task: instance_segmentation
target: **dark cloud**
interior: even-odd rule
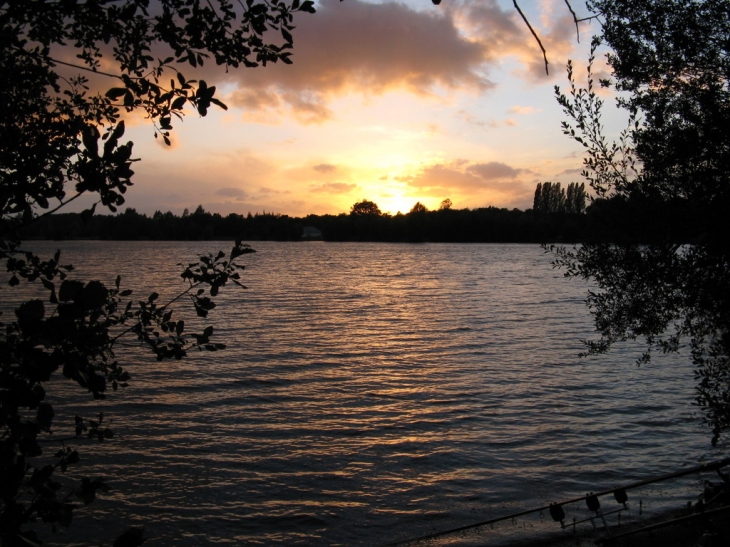
[[[509,179],[514,179],[524,170],[513,168],[503,163],[497,162],[489,162],[485,163],[475,164],[468,167],[467,172],[475,175],[487,181]]]
[[[502,10],[495,0],[469,0],[453,7],[454,16],[470,35],[483,43],[485,59],[494,62],[506,54],[521,50],[525,44],[525,27],[514,10]]]
[[[336,0],[322,0],[315,16],[301,16],[295,21],[293,65],[276,64],[265,67],[230,72],[228,76],[239,85],[239,90],[231,94],[230,103],[247,108],[278,108],[284,101],[302,121],[316,122],[332,116],[325,104],[332,95],[349,92],[379,94],[394,88],[404,89],[417,94],[429,94],[438,86],[449,89],[468,88],[483,90],[494,85],[484,77],[481,68],[484,58],[483,44],[466,39],[457,29],[449,12],[445,10],[416,11],[397,3],[373,4],[357,0],[341,3]]]

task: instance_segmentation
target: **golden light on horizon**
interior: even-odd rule
[[[144,160],[135,166],[135,185],[125,205],[150,215],[159,210],[179,214],[200,204],[208,211],[225,215],[270,212],[295,216],[349,213],[351,205],[364,199],[375,202],[384,214],[408,213],[418,201],[429,210],[437,210],[444,199],[451,198],[455,208],[500,207],[529,209],[536,182],[548,180],[570,182],[581,168],[581,149],[560,133],[560,109],[553,99],[553,84],[564,81],[564,75],[532,71],[533,37],[510,24],[512,6],[501,9],[505,16],[494,19],[479,11],[462,20],[463,10],[424,14],[421,4],[395,9],[392,4],[368,5],[355,2],[355,7],[324,2],[314,18],[298,26],[295,65],[226,72],[207,65],[197,76],[215,85],[228,110],[213,107],[204,119],[190,108],[183,122],[174,121],[172,148],[153,138],[154,128],[140,116],[128,118],[125,136],[135,143],[134,156]],[[585,59],[583,43],[578,48],[571,33],[557,34],[551,51],[572,53],[575,59]],[[512,45],[501,53],[475,47],[475,40],[495,40]],[[543,5],[551,25],[562,30],[563,21]],[[440,32],[440,47],[433,50],[434,32]],[[368,18],[353,18],[356,10],[367,10]],[[493,174],[495,164],[502,168],[502,178]],[[434,15],[446,18],[434,28]],[[411,28],[409,33],[394,32],[395,28]],[[393,26],[394,15],[401,23]]]
[[[394,170],[391,164],[384,174],[373,176],[378,173],[377,168],[365,168],[366,174],[361,176],[360,180],[357,184],[358,190],[350,195],[357,198],[351,203],[359,202],[364,199],[375,202],[383,214],[395,215],[399,212],[404,214],[409,212],[418,201],[430,208],[431,199],[412,193],[418,189],[409,187],[401,173],[407,173],[409,166],[405,166],[401,169]]]
[[[417,202],[424,204],[429,210],[433,209],[427,204],[430,200],[419,198],[415,196],[397,195],[388,197],[384,197],[381,203],[378,204],[382,212],[395,215],[399,212],[405,214],[409,212]]]

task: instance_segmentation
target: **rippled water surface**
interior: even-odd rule
[[[129,387],[100,404],[84,396],[68,395],[58,407],[57,432],[62,432],[64,416],[103,410],[117,433],[112,443],[83,445],[84,472],[106,477],[114,489],[88,511],[82,510],[61,543],[96,544],[119,533],[126,524],[145,524],[151,545],[378,545],[451,528],[613,486],[717,457],[692,405],[693,379],[686,357],[660,356],[650,366],[635,367],[636,350],[622,349],[606,357],[579,360],[580,339],[593,336],[583,300],[587,286],[564,278],[538,246],[293,243],[256,243],[257,254],[243,256],[246,290],[226,286],[210,319],[227,351],[194,355],[180,362],[157,363],[133,346],[118,353],[134,377]],[[225,243],[67,242],[34,244],[40,251],[62,246],[65,258],[85,274],[112,283],[115,271],[142,297],[153,289],[168,297],[182,286],[176,263],[222,247]],[[685,489],[644,493],[646,506],[683,498]],[[451,543],[487,542],[485,538],[454,537]],[[495,533],[490,541],[511,535]]]

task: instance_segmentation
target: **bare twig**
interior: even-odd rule
[[[565,0],[565,4],[566,4],[569,10],[572,15],[575,25],[576,29],[576,38],[578,43],[580,43],[580,39],[579,28],[578,23],[579,21],[576,14],[571,5],[569,0]]]
[[[82,70],[96,74],[119,79],[122,79],[120,75],[116,75],[114,74],[96,70],[85,66],[58,60],[54,58],[49,57],[49,60],[55,63]]]
[[[546,55],[546,51],[540,39],[535,31],[522,11],[516,0],[513,0],[513,5],[517,10],[530,31],[537,42],[539,46],[542,51],[545,65],[546,74],[549,75],[548,60]]]

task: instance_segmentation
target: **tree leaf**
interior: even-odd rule
[[[123,87],[119,87],[115,88],[112,88],[107,91],[105,95],[110,99],[115,100],[121,97],[127,93],[127,88]]]
[[[183,96],[179,96],[172,102],[171,109],[174,110],[178,110],[182,109],[187,101],[187,98]]]

